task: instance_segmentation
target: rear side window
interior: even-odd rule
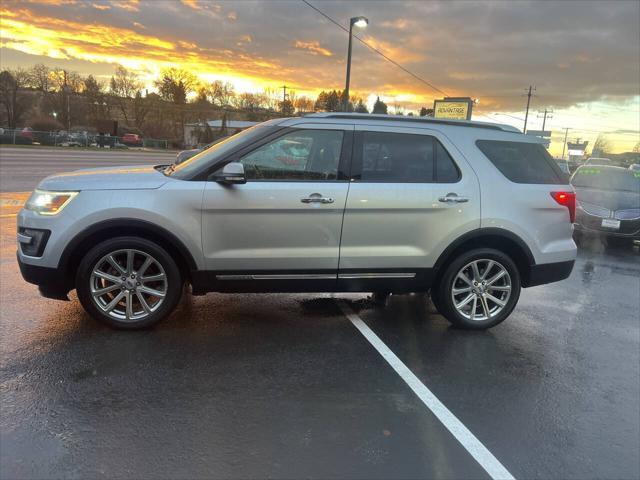
[[[360,172],[354,172],[354,177],[363,182],[408,183],[454,183],[458,181],[460,176],[459,171],[449,154],[439,142],[433,136],[380,132],[362,132]]]
[[[486,140],[479,140],[475,143],[482,152],[506,178],[515,183],[532,184],[568,184],[568,177],[560,169],[542,144],[533,143]]]

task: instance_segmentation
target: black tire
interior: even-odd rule
[[[438,292],[437,286],[435,286],[431,288],[430,294],[430,298],[433,305],[438,313],[440,313],[440,307],[438,303],[438,295],[437,290]]]
[[[518,300],[521,288],[520,274],[513,260],[505,254],[497,250],[489,248],[479,248],[463,253],[448,264],[439,279],[438,285],[432,290],[433,302],[440,313],[454,326],[467,329],[482,330],[490,328],[502,322],[510,315]],[[475,260],[482,259],[492,260],[502,265],[510,277],[511,293],[504,307],[492,317],[485,320],[472,320],[460,314],[456,308],[451,294],[456,276],[461,269]]]
[[[373,292],[371,296],[371,302],[376,306],[382,308],[386,307],[388,303],[390,297],[390,293],[388,292]]]
[[[118,237],[101,242],[89,251],[82,259],[76,274],[76,288],[78,297],[85,310],[94,318],[114,328],[120,329],[131,330],[146,328],[156,324],[171,313],[179,302],[183,288],[183,280],[177,264],[165,250],[154,242],[139,237],[127,236],[125,237]],[[91,276],[96,264],[109,253],[128,249],[137,250],[138,261],[146,255],[150,255],[162,268],[166,277],[166,284],[163,284],[164,296],[156,309],[142,318],[127,320],[115,318],[99,308],[91,293]],[[116,289],[110,295],[114,296],[120,292]],[[138,300],[139,309],[143,304]]]

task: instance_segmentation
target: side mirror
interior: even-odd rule
[[[217,182],[227,184],[245,184],[246,182],[245,173],[243,164],[235,162],[226,164],[221,170],[214,173],[211,177],[211,179]]]

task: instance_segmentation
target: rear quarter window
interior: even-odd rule
[[[479,140],[475,143],[481,151],[506,178],[515,183],[532,184],[567,184],[569,180],[567,175],[562,172],[543,145],[535,143],[491,140]]]

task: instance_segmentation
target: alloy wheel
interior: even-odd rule
[[[479,259],[466,264],[456,275],[452,284],[451,295],[454,307],[459,314],[472,321],[485,321],[493,318],[505,308],[511,295],[512,288],[510,275],[505,267],[497,261],[489,259]]]
[[[121,321],[137,321],[147,317],[157,310],[162,305],[167,294],[168,285],[166,272],[160,263],[151,255],[143,251],[132,249],[120,249],[103,256],[93,267],[89,281],[92,300],[100,310],[111,317]]]

